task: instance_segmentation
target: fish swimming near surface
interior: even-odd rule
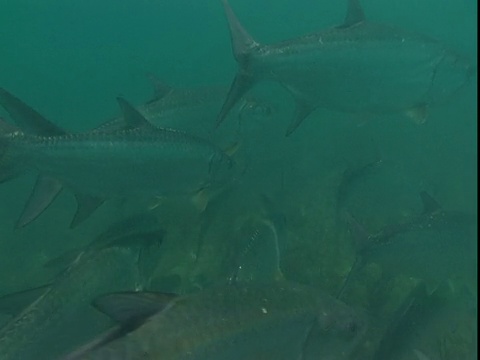
[[[403,111],[420,122],[425,120],[428,106],[444,100],[464,85],[475,72],[474,66],[438,41],[423,35],[385,25],[367,21],[358,0],[349,0],[347,14],[343,24],[326,30],[273,44],[263,45],[254,40],[241,24],[228,4],[227,0],[223,1],[230,29],[233,51],[239,69],[217,120],[217,124],[222,123],[228,113],[242,97],[259,81],[268,80],[279,82],[292,94],[296,104],[296,111],[293,121],[287,131],[287,135],[291,134],[311,112],[320,107],[342,112],[368,114],[383,114]]]
[[[31,222],[46,209],[65,185],[75,193],[78,209],[72,223],[72,228],[84,220],[108,198],[137,195],[158,196],[191,196],[198,207],[204,209],[208,200],[208,195],[214,193],[231,180],[235,169],[235,164],[230,155],[209,141],[175,130],[154,127],[134,108],[122,98],[117,98],[123,113],[124,125],[120,130],[116,124],[111,128],[104,126],[86,133],[70,134],[48,120],[6,90],[0,88],[0,103],[21,128],[2,122],[0,126],[0,181],[7,181],[27,169],[35,169],[40,173],[33,191],[17,224],[19,228]]]
[[[48,360],[54,359],[89,339],[92,333],[101,333],[112,326],[110,322],[98,315],[90,306],[91,301],[103,293],[111,291],[131,291],[144,288],[148,284],[150,273],[148,254],[155,253],[162,241],[164,231],[158,221],[147,219],[151,226],[148,231],[137,228],[138,234],[131,231],[124,236],[106,232],[101,235],[91,244],[78,253],[71,263],[49,284],[0,298],[0,312],[9,312],[13,317],[0,330],[0,359],[5,360],[23,360],[27,359]]]
[[[477,242],[477,222],[476,217],[462,212],[444,210],[426,191],[420,193],[424,210],[418,215],[413,217],[406,221],[387,225],[376,232],[370,233],[350,214],[346,212],[346,220],[354,239],[357,250],[357,257],[341,290],[342,294],[352,279],[364,265],[372,262],[380,265],[385,273],[392,275],[404,274],[425,281],[430,290],[435,288],[442,282],[452,280],[451,287],[456,282],[469,287],[472,292],[476,292]]]
[[[67,356],[63,360],[96,359],[146,359],[245,360],[249,359],[308,360],[327,360],[346,359],[361,340],[366,328],[366,320],[348,306],[327,294],[311,286],[296,284],[283,279],[279,266],[276,221],[268,218],[263,219],[251,218],[244,228],[249,227],[252,231],[239,254],[227,283],[215,285],[190,294],[178,295],[155,292],[128,292],[108,294],[95,300],[94,306],[117,321],[120,325]],[[260,264],[254,264],[262,259],[266,260]]]

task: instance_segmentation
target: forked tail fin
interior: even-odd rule
[[[256,42],[249,34],[241,24],[228,3],[227,0],[222,0],[229,25],[233,54],[238,64],[239,69],[231,86],[228,95],[218,116],[216,125],[217,127],[223,122],[230,111],[238,102],[247,91],[252,87],[255,82],[255,80],[249,68],[249,64],[252,52],[256,51],[261,45]]]

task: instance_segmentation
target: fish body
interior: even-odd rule
[[[70,252],[60,257],[72,259],[66,268],[61,264],[62,271],[50,284],[4,297],[0,301],[0,310],[5,311],[5,304],[12,308],[22,306],[20,299],[31,299],[16,313],[9,311],[14,317],[0,329],[0,359],[5,360],[23,360],[27,359],[48,360],[56,358],[87,340],[95,333],[101,333],[112,325],[107,318],[103,318],[90,306],[93,299],[107,292],[116,291],[131,291],[143,288],[149,281],[152,270],[149,264],[149,254],[156,254],[156,248],[162,242],[164,233],[158,221],[146,216],[137,216],[115,225],[100,235],[90,244],[82,250],[75,251],[74,257]],[[130,231],[121,234],[111,230],[120,229],[124,223],[129,227]],[[138,227],[147,224],[151,225],[146,229]]]
[[[300,355],[304,359],[344,359],[364,329],[364,324],[351,309],[342,303],[309,287],[285,283],[277,283],[262,286],[238,284],[214,287],[200,292],[175,298],[162,307],[161,311],[149,317],[134,330],[117,339],[100,345],[96,342],[89,350],[69,356],[65,359],[133,359],[142,357],[144,359],[206,359],[212,360],[229,359],[298,359]],[[119,293],[119,308],[125,310],[125,301]],[[321,350],[315,353],[318,344]],[[140,303],[145,304],[145,300],[141,299]]]
[[[476,296],[466,292],[453,295],[444,283],[431,294],[427,293],[423,283],[423,291],[413,290],[393,316],[379,344],[378,348],[373,356],[373,360],[389,359],[394,360],[410,360],[459,359],[472,360],[477,358],[477,338],[476,333],[477,301]]]
[[[144,129],[134,129],[117,131],[112,133],[99,131],[83,134],[46,137],[19,133],[6,137],[10,145],[11,156],[15,157],[25,166],[33,168],[58,180],[76,192],[105,197],[125,196],[134,194],[163,195],[193,194],[200,189],[223,180],[217,176],[224,170],[226,174],[232,165],[230,158],[222,150],[207,142],[178,131],[152,128],[148,130]]]
[[[422,192],[421,196],[424,206],[424,212],[404,222],[388,225],[375,233],[369,234],[351,215],[347,214],[347,221],[356,243],[357,251],[357,258],[343,287],[342,292],[350,281],[352,275],[358,275],[359,271],[365,264],[375,263],[381,266],[383,272],[389,275],[397,275],[401,274],[415,278],[424,280],[430,289],[434,289],[442,282],[449,281],[452,287],[457,283],[468,287],[471,291],[476,292],[477,284],[476,276],[477,262],[477,220],[475,216],[459,212],[444,210],[427,192]]]
[[[165,196],[180,195],[193,197],[205,191],[215,192],[228,182],[234,168],[232,158],[218,147],[207,140],[176,130],[154,127],[139,112],[123,99],[118,99],[123,114],[122,123],[109,123],[86,133],[70,134],[52,123],[6,90],[0,88],[0,103],[22,129],[0,122],[0,165],[2,169],[0,180],[7,181],[27,169],[36,169],[40,174],[34,189],[17,226],[25,226],[45,210],[65,185],[73,191],[77,197],[78,209],[71,226],[77,225],[92,213],[105,199],[113,197],[126,197],[134,195]],[[207,202],[205,196],[198,201],[198,207],[204,209]]]
[[[350,0],[346,22],[340,26],[270,45],[258,44],[244,29],[225,0],[224,3],[230,27],[234,54],[240,68],[218,118],[219,124],[232,107],[255,83],[265,80],[277,81],[290,91],[296,102],[296,113],[295,118],[287,133],[291,133],[317,106],[341,112],[371,114],[382,114],[403,111],[425,117],[425,107],[443,100],[465,84],[471,76],[473,66],[439,42],[423,35],[381,24],[366,21],[358,0]]]
[[[104,331],[110,324],[99,317],[90,307],[90,301],[105,291],[132,290],[141,284],[136,264],[137,258],[124,248],[110,248],[97,252],[81,255],[73,265],[62,275],[35,301],[0,329],[0,358],[6,360],[45,359],[52,359],[80,343],[87,340],[92,332],[84,330],[89,328],[93,332]]]
[[[259,120],[271,117],[274,110],[272,104],[263,97],[256,96],[247,96],[243,99],[237,111],[232,112],[231,117],[236,117],[237,121],[232,123],[232,128],[222,132],[215,131],[215,119],[228,92],[228,86],[203,86],[183,88],[171,87],[154,78],[155,94],[153,98],[137,108],[140,113],[151,123],[155,126],[183,131],[196,136],[223,144],[223,137],[231,138],[232,136],[238,137],[240,122],[252,118]],[[120,117],[112,120],[108,124],[116,123],[121,128],[124,119]]]

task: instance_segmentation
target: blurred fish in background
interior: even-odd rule
[[[30,290],[26,290],[0,298],[0,311],[7,312],[14,317],[0,329],[0,358],[5,359],[53,359],[89,338],[92,334],[101,332],[110,326],[110,322],[97,315],[90,306],[91,301],[103,293],[114,291],[130,291],[143,288],[149,284],[152,267],[150,256],[158,253],[157,249],[163,240],[164,231],[157,218],[147,215],[139,215],[113,225],[101,234],[87,247],[69,253],[60,259],[56,259],[47,265],[57,267],[59,273],[50,283]],[[70,261],[66,268],[62,266]]]
[[[132,359],[141,356],[150,359],[268,359],[347,359],[366,331],[366,320],[346,305],[314,287],[292,283],[284,279],[279,266],[280,258],[277,231],[274,218],[249,218],[244,225],[242,235],[247,238],[239,246],[240,250],[232,273],[225,284],[213,286],[203,290],[180,296],[171,294],[144,292],[115,293],[98,298],[94,303],[95,307],[118,321],[120,325],[64,359]]]

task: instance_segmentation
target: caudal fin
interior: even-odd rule
[[[14,153],[8,150],[9,142],[14,139],[14,135],[6,136],[9,134],[19,133],[43,136],[57,136],[67,134],[64,130],[48,120],[35,110],[14,95],[0,87],[0,104],[9,114],[12,119],[18,126],[18,127],[0,121],[0,182],[6,181],[15,177],[21,173],[23,169]],[[37,218],[53,201],[62,189],[62,184],[56,179],[40,174],[22,213],[16,224],[17,228],[25,226]]]
[[[64,135],[66,132],[62,129],[42,116],[42,115],[15,96],[3,88],[0,88],[0,105],[9,113],[11,117],[22,130],[23,132],[38,135],[50,136],[59,135]]]
[[[249,62],[252,53],[260,47],[260,46],[248,33],[241,24],[228,3],[227,0],[222,0],[229,26],[233,53],[234,57],[239,65],[239,69],[230,89],[226,99],[218,116],[216,124],[217,127],[223,122],[228,114],[231,110],[248,90],[253,86],[255,80],[249,68]]]

